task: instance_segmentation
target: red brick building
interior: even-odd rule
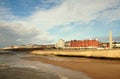
[[[70,47],[98,47],[98,41],[96,40],[71,40],[71,44]]]

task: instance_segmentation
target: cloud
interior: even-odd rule
[[[119,7],[115,8],[112,9],[112,8],[109,10],[104,11],[97,17],[101,19],[99,20],[104,20],[110,22],[117,20],[120,20],[120,14],[119,16],[120,12],[120,4]]]
[[[42,0],[41,5],[34,6],[35,8],[34,13],[33,11],[31,15],[25,17],[17,16],[15,16],[10,8],[3,6],[1,7],[0,5],[0,37],[1,35],[0,41],[1,45],[5,44],[8,45],[15,44],[19,44],[24,43],[22,44],[31,43],[53,43],[55,38],[56,40],[59,35],[51,35],[51,33],[49,33],[53,31],[49,31],[57,26],[62,25],[64,26],[60,27],[62,31],[62,32],[66,32],[70,31],[74,28],[74,30],[77,29],[76,27],[81,27],[81,24],[86,23],[86,24],[89,23],[94,20],[106,20],[112,22],[110,21],[119,20],[120,18],[120,10],[119,3],[120,5],[120,0],[46,0]],[[86,27],[85,31],[83,31],[79,32],[83,35],[84,35],[86,31],[89,31],[91,27]],[[72,22],[77,22],[73,25],[67,25]],[[78,33],[72,34],[75,35],[78,37]],[[28,8],[29,8],[29,6],[25,6]],[[51,6],[53,8],[48,8]],[[45,8],[47,9],[42,9],[40,8]],[[23,5],[26,3],[25,1]],[[31,2],[29,3],[33,3],[35,2]],[[110,8],[115,7],[112,9]],[[59,29],[55,29],[58,30],[59,32]],[[54,5],[49,5],[52,4]],[[75,28],[73,27],[75,26]]]
[[[55,37],[48,35],[50,34],[45,31],[42,31],[42,30],[36,27],[31,26],[27,27],[26,27],[23,25],[15,23],[10,23],[6,22],[8,23],[4,22],[0,22],[0,38],[1,36],[0,40],[1,40],[0,42],[2,46],[13,45],[29,44],[41,44],[45,43],[44,44],[53,42],[54,38]]]
[[[105,14],[100,14],[101,11],[106,12],[105,10],[109,8],[111,8],[119,4],[120,4],[120,0],[96,0],[98,1],[94,0],[69,0],[68,2],[67,0],[69,11],[69,13],[71,17],[70,18],[74,20],[79,20],[85,22],[91,22],[89,21],[100,19],[96,17],[99,17],[97,16],[103,15]],[[107,16],[104,16],[105,19]],[[116,16],[118,16],[117,14]]]
[[[96,38],[99,39],[97,40],[104,42],[109,42],[109,37],[107,36],[101,36]],[[114,36],[112,37],[113,41],[118,42],[120,41],[120,36]],[[93,38],[94,38],[94,37],[93,36]]]
[[[2,20],[9,21],[11,20],[15,20],[19,17],[13,15],[11,11],[10,12],[10,8],[2,7],[0,5],[0,21]]]
[[[41,23],[41,25],[46,26],[53,26],[62,24],[66,24],[66,23],[79,21],[87,23],[92,21],[93,20],[98,20],[102,15],[104,18],[108,18],[108,12],[111,17],[113,15],[112,11],[113,13],[114,11],[114,16],[116,12],[117,12],[116,16],[119,16],[119,8],[116,9],[116,11],[112,10],[110,10],[110,12],[106,11],[106,9],[108,9],[112,7],[116,7],[115,6],[120,4],[120,0],[104,0],[106,1],[102,0],[97,1],[95,0],[83,0],[85,1],[81,0],[65,0],[62,4],[52,9],[46,11],[42,11],[38,9],[38,11],[36,11],[33,15],[28,18],[31,20],[33,21],[31,22]],[[115,18],[113,19],[117,19],[117,17],[113,17]],[[110,20],[112,19],[108,19],[106,20]],[[101,13],[102,12],[104,13]]]
[[[69,21],[67,10],[67,9],[64,5],[66,4],[63,4],[63,6],[58,6],[58,7],[51,10],[43,11],[39,11],[39,10],[34,13],[34,14],[27,19],[31,20],[33,23],[37,23],[38,24],[39,22],[39,25],[44,26],[46,26],[46,28],[53,27],[56,25],[58,25],[66,23]]]
[[[38,8],[39,6],[39,9],[46,10],[53,8],[59,5],[64,1],[62,0],[41,0],[40,3],[40,5],[36,7]]]

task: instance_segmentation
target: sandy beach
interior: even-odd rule
[[[34,56],[30,57],[23,57],[23,59],[24,59],[32,61],[41,61],[41,62],[50,64],[58,66],[65,68],[67,68],[73,70],[79,71],[84,73],[91,77],[91,78],[96,79],[120,79],[120,61],[118,60],[110,60],[96,59],[86,58],[70,57],[60,57],[56,56],[58,57],[54,56]]]

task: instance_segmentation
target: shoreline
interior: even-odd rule
[[[50,55],[63,56],[76,56],[80,57],[78,56],[83,57],[81,56],[86,57],[91,57],[95,58],[93,57],[98,58],[107,58],[120,59],[120,49],[118,50],[119,49],[115,50],[95,50],[83,51],[71,50],[73,51],[69,50],[52,50],[54,51],[50,50],[34,50],[30,52],[30,54],[41,55]]]
[[[33,56],[31,57],[23,57],[22,59],[33,61],[41,61],[41,62],[50,64],[58,66],[65,68],[67,68],[73,70],[79,71],[84,73],[91,77],[91,78],[96,79],[120,79],[120,61],[102,60],[98,59],[84,58],[79,58],[73,57],[75,58],[68,57],[70,58],[66,57],[61,57],[51,56],[53,57],[49,56]]]
[[[13,67],[18,67],[22,68],[20,67],[24,68],[37,69],[39,71],[40,68],[40,71],[52,74],[57,75],[61,78],[59,79],[91,79],[91,78],[87,76],[87,75],[83,73],[78,71],[72,70],[58,66],[57,66],[50,64],[44,63],[40,61],[31,61],[23,59],[21,58],[26,57],[32,57],[36,55],[26,54],[20,54],[16,55],[0,55],[0,60],[1,62],[0,63],[2,68],[6,67],[4,66],[8,67],[6,66]],[[26,75],[25,73],[24,75]],[[57,77],[56,79],[58,79]],[[8,59],[5,59],[6,58]]]

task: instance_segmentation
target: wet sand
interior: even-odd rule
[[[6,67],[2,68],[0,66],[0,79],[34,79],[32,78],[37,79],[49,79],[47,78],[52,79],[60,79],[60,77],[56,75],[44,72],[43,72],[39,70],[40,71],[30,68],[24,68],[20,67],[22,68],[18,67],[10,67],[4,68]]]
[[[23,57],[23,59],[26,59],[32,61],[41,61],[41,62],[50,64],[59,66],[70,69],[79,71],[84,73],[91,77],[91,78],[96,79],[120,79],[120,60],[104,60],[98,59],[84,58],[68,57],[64,57],[48,56],[33,56],[31,57]]]

